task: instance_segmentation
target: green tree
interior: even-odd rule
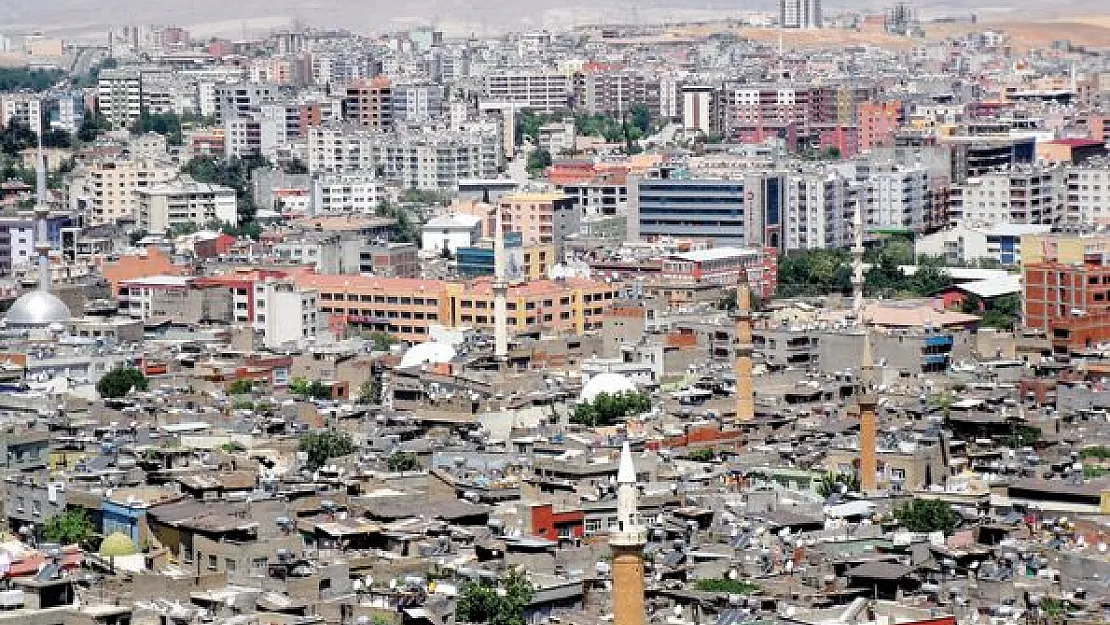
[[[332,395],[331,390],[328,386],[319,381],[312,381],[310,382],[303,378],[293,378],[288,387],[289,392],[305,399],[330,399]]]
[[[133,389],[145,392],[149,387],[149,380],[139,369],[132,367],[121,367],[112,370],[105,374],[96,384],[96,391],[104,398],[117,398],[124,397]]]
[[[688,460],[699,462],[710,462],[715,458],[716,454],[714,450],[710,449],[697,449],[687,453],[686,456]]]
[[[926,499],[914,499],[896,508],[894,513],[899,522],[910,531],[926,533],[941,531],[948,535],[960,524],[960,518],[957,512],[946,502],[940,500]]]
[[[783,298],[817,296],[838,293],[846,294],[851,292],[851,275],[850,258],[847,251],[841,250],[811,249],[813,250],[792,250],[780,256],[778,263],[778,283],[776,296]]]
[[[357,401],[359,404],[368,405],[377,405],[381,403],[383,388],[381,376],[380,372],[373,371],[370,378],[361,384]]]
[[[252,392],[254,385],[253,380],[243,379],[237,379],[229,384],[227,390],[228,394],[233,395],[244,395]]]
[[[102,134],[111,129],[111,125],[102,113],[86,110],[80,127],[77,134],[77,139],[82,142],[88,143],[93,142]]]
[[[859,476],[855,474],[845,475],[845,474],[829,472],[822,476],[816,488],[817,494],[826,499],[834,493],[839,492],[843,489],[848,492],[859,492],[861,488]]]
[[[456,606],[455,620],[459,622],[480,623],[492,625],[526,625],[524,610],[534,596],[534,588],[524,575],[516,570],[512,570],[502,577],[497,586],[484,583],[472,582],[465,585],[460,592]]]
[[[130,130],[137,135],[149,132],[153,132],[166,137],[167,144],[173,146],[181,146],[183,141],[182,130],[182,117],[172,112],[162,113],[151,113],[143,108],[138,119]]]
[[[632,124],[639,130],[642,135],[647,135],[651,133],[653,129],[653,117],[650,109],[646,104],[639,103],[633,105],[630,110]]]
[[[695,584],[696,589],[702,592],[730,594],[731,595],[749,595],[758,593],[761,589],[757,584],[742,580],[735,580],[724,578],[706,578],[697,580]]]
[[[651,409],[650,398],[644,394],[636,392],[622,392],[613,394],[601,392],[590,402],[583,402],[576,405],[570,422],[590,427],[605,427],[614,425],[623,420],[643,413]]]
[[[236,191],[238,207],[238,224],[243,225],[253,222],[257,208],[253,200],[251,181],[251,174],[256,169],[270,166],[269,161],[262,157],[230,158],[196,157],[184,165],[181,171],[198,181],[230,187]]]
[[[84,510],[74,507],[46,520],[43,526],[43,536],[47,541],[64,545],[87,545],[94,536],[94,528]]]
[[[412,214],[408,209],[388,201],[383,201],[378,206],[376,211],[379,215],[397,220],[391,237],[394,241],[408,243],[420,241],[422,224]]]
[[[246,448],[243,444],[236,441],[230,441],[221,445],[220,448],[223,452],[228,453],[236,453],[246,451]]]
[[[299,443],[299,450],[308,454],[307,465],[314,470],[323,466],[331,459],[345,456],[354,452],[356,448],[349,434],[345,432],[330,430],[323,430],[315,432],[310,432],[301,436]]]
[[[535,176],[543,173],[553,162],[552,155],[547,149],[541,148],[536,148],[529,153],[527,158],[526,169],[530,175]]]
[[[388,351],[390,347],[398,342],[398,339],[389,333],[381,331],[375,331],[370,335],[369,339],[375,351]]]
[[[415,471],[419,469],[419,462],[416,454],[401,452],[396,452],[387,457],[387,466],[389,471],[394,472],[400,472]]]

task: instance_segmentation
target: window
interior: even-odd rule
[[[225,561],[225,570],[230,573],[235,572],[237,567],[237,561],[228,557]]]
[[[208,570],[216,570],[218,566],[218,559],[216,555],[208,555]]]

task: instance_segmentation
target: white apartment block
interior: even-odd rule
[[[285,346],[295,346],[307,341],[315,340],[322,330],[321,325],[324,318],[319,312],[317,291],[313,290],[301,289],[293,281],[270,278],[255,284],[255,307],[253,325],[255,330],[262,333],[264,345],[268,348],[275,349]]]
[[[1102,226],[1110,224],[1110,162],[1100,164],[1090,164],[1068,167],[1066,174],[1066,195],[1062,225],[1071,228],[1094,225]]]
[[[137,221],[139,214],[138,192],[173,181],[177,174],[177,168],[171,164],[151,159],[130,160],[126,159],[104,159],[90,162],[79,167],[70,180],[68,190],[71,208],[83,208],[88,225],[109,225],[122,221]]]
[[[928,170],[918,167],[880,167],[864,170],[861,180],[860,201],[863,208],[863,220],[867,227],[922,229],[931,223],[934,208]]]
[[[225,137],[225,156],[229,158],[241,158],[263,156],[270,159],[275,159],[279,147],[286,143],[285,125],[283,120],[264,118],[260,113],[226,119],[224,123]]]
[[[490,102],[499,103],[518,104],[537,112],[548,113],[568,109],[573,95],[573,79],[567,74],[545,70],[517,70],[489,74],[485,75],[482,100]]]
[[[387,197],[385,185],[373,172],[353,172],[341,174],[327,174],[316,177],[313,181],[311,199],[311,212],[316,215],[335,213],[373,213],[376,207]]]
[[[213,221],[217,221],[234,225],[238,223],[236,193],[234,189],[213,184],[201,183],[183,175],[174,181],[138,191],[139,215],[138,224],[141,229],[153,234],[164,234],[179,226],[190,224],[202,227]]]
[[[13,123],[29,127],[36,135],[42,131],[43,112],[41,99],[36,95],[20,93],[10,93],[0,95],[0,126],[7,127]]]
[[[953,207],[950,216],[954,223],[961,223],[974,226],[987,226],[1003,224],[1052,224],[1065,214],[1064,206],[1066,173],[1062,168],[1045,169],[1036,167],[1029,167],[1007,171],[990,173],[968,179],[965,184],[955,189]]]
[[[783,218],[783,243],[786,249],[811,249],[842,248],[852,246],[854,234],[854,220],[859,200],[859,185],[852,179],[833,172],[815,171],[791,173],[786,176],[785,207]]]
[[[138,71],[118,69],[102,70],[99,76],[97,90],[98,110],[114,128],[128,128],[141,118],[142,106],[142,74]]]
[[[443,189],[455,188],[460,180],[476,178],[496,178],[503,164],[501,138],[497,132],[485,128],[473,131],[451,132],[429,130],[397,134],[334,126],[310,128],[308,135],[308,165],[312,173],[381,172],[384,183],[404,188]]]
[[[77,133],[83,123],[85,114],[85,104],[82,96],[79,92],[70,94],[61,94],[54,97],[49,116],[49,121],[51,128],[73,133]]]

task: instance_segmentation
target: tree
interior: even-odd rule
[[[957,512],[947,503],[941,500],[925,499],[914,499],[895,509],[894,513],[899,522],[910,531],[926,533],[937,532],[951,533],[960,523],[960,518]]]
[[[128,235],[129,241],[132,246],[138,245],[138,242],[147,237],[150,234],[146,230],[139,229],[131,231]]]
[[[620,421],[647,412],[651,407],[650,398],[646,395],[636,392],[623,392],[612,394],[601,392],[590,402],[584,402],[577,405],[571,418],[572,423],[593,427],[605,427],[614,425]]]
[[[226,392],[231,395],[242,395],[251,393],[254,385],[252,380],[244,379],[237,379],[230,383]]]
[[[371,377],[360,385],[359,394],[357,403],[365,405],[377,405],[381,403],[383,388],[380,372],[372,372]]]
[[[724,578],[706,578],[697,580],[695,586],[699,591],[713,593],[720,593],[734,595],[750,595],[759,592],[760,587],[753,583],[741,580],[736,580]]]
[[[419,469],[419,463],[416,454],[401,452],[395,452],[388,457],[387,462],[388,470],[392,472],[400,472],[415,471]]]
[[[715,458],[716,454],[714,450],[710,449],[697,449],[687,453],[687,459],[692,461],[701,462],[710,462]]]
[[[221,445],[220,448],[223,452],[228,453],[236,453],[246,451],[246,448],[243,444],[236,441],[230,441]]]
[[[151,113],[143,108],[139,118],[132,127],[131,131],[136,134],[141,134],[149,132],[153,132],[166,137],[167,143],[172,146],[181,146],[183,141],[182,130],[182,117],[172,112],[162,113]]]
[[[816,488],[818,495],[826,499],[834,493],[843,491],[850,492],[859,492],[861,488],[860,480],[858,475],[854,474],[847,475],[838,473],[829,472],[822,476]]]
[[[326,385],[319,381],[312,381],[310,382],[303,378],[294,378],[289,384],[288,389],[290,393],[300,396],[305,399],[331,399],[331,389]]]
[[[547,149],[541,148],[536,148],[529,153],[527,158],[526,169],[530,175],[535,176],[544,172],[546,168],[552,165],[553,161],[551,153]]]
[[[316,432],[310,432],[301,436],[299,443],[299,450],[308,454],[307,465],[314,470],[326,464],[328,460],[348,455],[354,452],[356,448],[349,434],[344,432],[329,430],[324,430]]]
[[[25,67],[18,68],[6,67],[0,67],[0,92],[17,91],[29,91],[40,92],[49,89],[65,78],[65,73],[60,70],[33,69]]]
[[[269,161],[262,157],[254,157],[218,159],[211,157],[195,157],[182,167],[182,172],[201,182],[216,184],[233,188],[236,192],[238,205],[238,223],[242,225],[253,222],[257,208],[254,203],[251,185],[251,174],[256,169],[270,166]]]
[[[81,545],[87,545],[94,535],[94,527],[83,509],[75,508],[63,512],[46,520],[43,526],[43,536],[47,541],[64,545],[76,544]]]
[[[650,108],[644,104],[635,104],[630,108],[632,124],[639,130],[642,135],[650,134],[653,128],[652,115]]]
[[[531,601],[534,595],[534,587],[519,570],[512,570],[502,577],[498,585],[476,582],[468,583],[462,588],[456,606],[455,620],[459,622],[484,623],[491,625],[525,625],[524,609]]]
[[[149,380],[139,369],[132,367],[121,367],[112,370],[105,374],[96,384],[96,391],[104,398],[117,398],[124,397],[133,389],[145,392],[149,387]]]
[[[371,342],[373,350],[378,351],[388,351],[390,347],[398,342],[398,339],[389,333],[380,331],[376,331],[371,334],[369,338]]]
[[[397,220],[393,232],[393,240],[399,242],[416,242],[420,240],[421,232],[421,223],[412,217],[410,211],[389,201],[382,201],[375,210],[379,215]]]
[[[93,142],[102,134],[111,129],[111,125],[102,113],[86,110],[80,127],[77,134],[77,139],[82,142]]]

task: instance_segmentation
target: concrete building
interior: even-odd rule
[[[363,127],[375,130],[388,130],[392,128],[394,121],[393,88],[390,80],[382,75],[369,80],[360,81],[350,85],[346,88],[343,102],[344,118]]]
[[[137,222],[139,215],[139,192],[170,182],[177,176],[177,168],[170,163],[152,159],[121,159],[94,159],[80,165],[69,181],[68,194],[70,207],[82,214],[89,225],[106,225],[124,221]]]
[[[129,128],[140,118],[142,110],[142,76],[141,72],[125,69],[103,70],[98,76],[97,97],[97,109],[113,128]]]
[[[821,28],[823,24],[822,15],[821,0],[780,0],[779,7],[779,23],[782,28],[800,29],[798,28]]]
[[[660,83],[658,78],[645,72],[623,69],[613,69],[602,66],[588,66],[584,70],[577,88],[579,105],[590,113],[607,113],[621,115],[629,111],[635,105],[643,105],[653,112],[660,111]]]
[[[392,117],[395,122],[420,122],[440,117],[444,112],[445,92],[444,85],[423,83],[394,84],[392,92]]]
[[[974,227],[961,225],[915,238],[915,253],[919,256],[934,256],[942,258],[946,264],[953,266],[964,264],[973,264],[982,260],[994,261],[1005,267],[1019,266],[1022,262],[1022,239],[1028,235],[1048,233],[1052,226],[1044,225],[1005,224],[991,227]]]
[[[1052,224],[1065,215],[1065,198],[1071,193],[1066,193],[1066,175],[1063,169],[1057,168],[1023,167],[1005,171],[986,173],[972,177],[954,190],[949,216],[952,222],[985,226],[1003,224]],[[1078,194],[1075,204],[1077,211],[1082,207],[1094,208],[1090,203],[1080,200],[1083,194]]]
[[[318,293],[311,289],[301,289],[294,280],[268,278],[254,284],[255,299],[254,329],[262,333],[264,346],[273,349],[315,340],[321,330],[322,317],[318,311]]]
[[[716,87],[705,85],[685,85],[681,88],[682,112],[682,122],[684,130],[700,132],[707,135],[719,132],[722,125],[721,119],[722,111],[720,90]]]
[[[569,109],[574,90],[572,77],[568,74],[546,70],[526,70],[522,69],[488,73],[484,78],[482,100],[489,103],[519,105],[537,112],[550,113]]]
[[[339,213],[355,213],[372,214],[379,205],[387,198],[385,184],[372,172],[357,172],[326,174],[315,177],[312,182],[311,193],[311,212],[315,215],[323,215]]]
[[[579,231],[580,216],[575,214],[575,207],[570,197],[560,193],[518,192],[504,195],[499,203],[502,223],[506,232],[519,232],[522,236],[524,244],[547,243],[561,243],[566,237]]]
[[[1100,161],[1066,168],[1064,175],[1066,186],[1063,215],[1059,225],[1063,228],[1074,230],[1093,225],[1098,226],[1110,225],[1110,164]]]
[[[263,104],[274,102],[282,92],[277,85],[242,83],[230,83],[228,84],[218,84],[213,87],[213,115],[217,124],[221,126],[228,120],[260,112]]]
[[[439,252],[447,249],[451,254],[455,254],[459,248],[470,247],[476,244],[482,238],[482,218],[478,216],[461,214],[450,214],[431,219],[422,226],[421,250],[425,252]]]
[[[201,183],[183,175],[175,181],[152,186],[136,192],[139,206],[138,226],[147,232],[161,234],[172,231],[176,227],[191,224],[201,228],[214,221],[236,225],[238,221],[236,193],[234,189],[213,184]]]
[[[434,189],[454,189],[461,181],[477,178],[496,178],[504,162],[498,134],[484,129],[460,132],[417,131],[394,134],[328,126],[310,129],[308,137],[309,168],[314,173],[333,173],[381,171],[383,182],[405,188]]]
[[[0,95],[0,127],[6,128],[13,124],[21,125],[27,127],[36,134],[42,133],[44,116],[43,102],[39,95],[24,93],[8,93]]]

